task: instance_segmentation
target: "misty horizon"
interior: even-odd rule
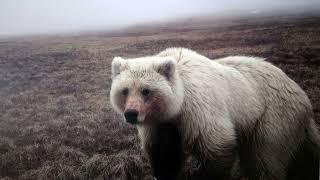
[[[185,1],[181,0],[173,1],[168,0],[151,2],[146,0],[134,1],[119,1],[111,0],[107,1],[97,0],[88,1],[82,0],[72,0],[66,1],[58,0],[54,1],[28,0],[2,0],[0,3],[0,36],[13,36],[42,34],[65,33],[98,30],[109,30],[126,27],[131,25],[173,20],[177,18],[181,18],[205,15],[212,14],[210,15],[228,14],[232,15],[232,13],[243,12],[254,14],[269,12],[273,10],[302,11],[314,10],[320,7],[320,1],[316,0],[310,0],[306,1],[296,0],[271,1],[263,0],[258,2],[253,0],[245,2],[237,0],[227,0],[223,3],[218,1],[200,0],[196,2],[189,0]]]

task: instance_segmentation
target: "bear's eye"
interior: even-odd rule
[[[121,92],[121,94],[125,96],[128,95],[129,90],[127,89],[129,88],[124,88]]]
[[[143,97],[144,96],[148,96],[150,94],[150,90],[148,89],[143,89],[142,92]]]

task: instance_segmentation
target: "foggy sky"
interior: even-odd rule
[[[108,29],[127,26],[137,23],[141,23],[162,20],[169,20],[173,18],[205,14],[211,13],[216,14],[220,12],[231,12],[234,10],[246,10],[254,12],[279,8],[297,9],[307,7],[320,7],[320,0],[223,0],[156,0],[91,0],[0,0],[0,36],[13,35],[18,35],[44,33],[49,33],[70,32],[83,30],[102,29]]]

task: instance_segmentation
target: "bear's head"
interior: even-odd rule
[[[132,124],[139,124],[152,125],[167,121],[168,121],[178,115],[182,105],[184,93],[183,92],[183,85],[181,80],[177,71],[177,61],[171,57],[147,57],[131,59],[124,59],[120,57],[115,57],[112,62],[112,84],[110,94],[111,103],[115,110],[123,115],[126,121]]]

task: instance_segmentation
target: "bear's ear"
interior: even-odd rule
[[[117,75],[121,73],[122,70],[123,72],[125,65],[126,67],[127,60],[124,59],[120,57],[114,57],[113,61],[112,62],[112,78],[116,77]]]
[[[166,78],[170,80],[173,75],[174,75],[176,67],[176,60],[174,58],[170,57],[166,57],[166,59],[161,61],[158,65],[157,70],[157,72],[161,74],[166,77]]]

